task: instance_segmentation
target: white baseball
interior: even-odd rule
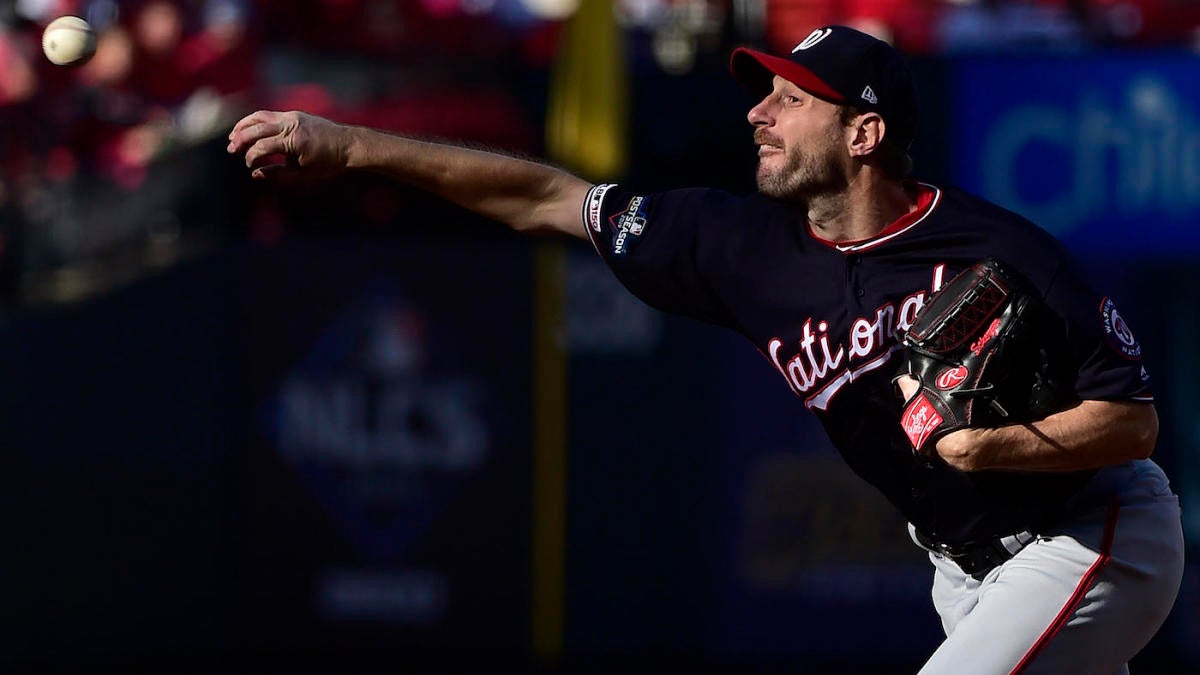
[[[52,63],[62,66],[79,65],[86,62],[95,52],[97,40],[94,30],[84,19],[74,16],[62,16],[51,21],[44,30],[42,40],[43,52]]]

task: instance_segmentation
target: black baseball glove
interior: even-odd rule
[[[938,438],[965,427],[988,427],[1037,420],[1075,402],[1058,371],[1063,362],[1058,350],[1066,342],[1061,322],[1045,305],[1039,296],[1012,270],[990,258],[970,266],[929,297],[901,339],[906,352],[901,374],[915,378],[921,387],[905,403],[901,423],[916,453],[928,455]]]

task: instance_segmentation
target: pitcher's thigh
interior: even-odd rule
[[[1125,663],[1140,651],[1163,623],[1174,601],[1182,573],[1182,536],[1170,504],[1121,508],[1123,521],[1101,546],[1085,546],[1070,536],[1057,536],[1032,543],[991,575],[978,590],[977,602],[921,670],[924,675],[959,673],[1093,673],[1101,675],[1124,672]]]

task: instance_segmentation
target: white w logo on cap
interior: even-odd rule
[[[812,33],[811,33],[791,51],[795,54],[797,51],[809,49],[823,40],[832,32],[831,28],[815,29]]]

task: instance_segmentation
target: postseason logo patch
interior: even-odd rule
[[[1141,348],[1130,329],[1116,308],[1114,303],[1110,298],[1104,297],[1101,303],[1100,309],[1106,340],[1111,347],[1129,359],[1138,361],[1142,356]]]
[[[614,255],[624,255],[637,237],[641,235],[646,225],[646,214],[643,209],[644,197],[635,195],[630,201],[627,207],[622,211],[610,216],[609,221],[615,233],[613,241],[612,251]]]

